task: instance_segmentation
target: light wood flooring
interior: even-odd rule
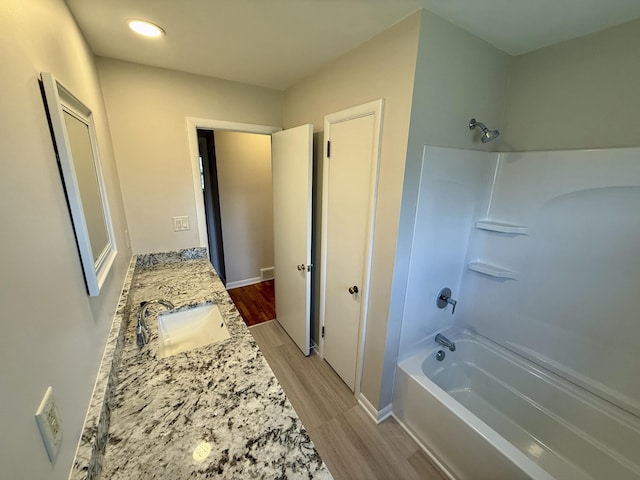
[[[247,326],[252,326],[276,318],[275,305],[275,284],[274,280],[268,280],[259,283],[228,290],[230,296],[240,313]]]
[[[417,445],[392,417],[377,426],[357,402],[352,392],[327,363],[317,355],[304,356],[275,319],[250,328],[251,332],[335,480],[440,480],[444,479]]]

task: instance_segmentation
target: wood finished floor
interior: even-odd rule
[[[275,320],[254,326],[250,330],[335,480],[440,480],[444,479],[417,445],[392,417],[377,426],[357,402],[352,392],[327,363],[317,355],[304,356]]]
[[[275,297],[274,280],[268,280],[259,283],[228,290],[229,295],[239,311],[247,326],[252,326],[276,318],[275,305]]]

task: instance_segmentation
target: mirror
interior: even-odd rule
[[[43,92],[55,149],[73,225],[88,293],[92,296],[98,295],[115,258],[117,252],[97,145],[92,112],[63,86],[50,73],[42,73],[41,77]]]

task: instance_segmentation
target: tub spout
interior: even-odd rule
[[[456,348],[455,343],[446,338],[445,336],[439,333],[435,336],[435,341],[439,344],[447,348],[452,352],[454,352]]]

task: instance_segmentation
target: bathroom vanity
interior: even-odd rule
[[[151,254],[134,257],[109,339],[102,366],[70,479],[227,478],[332,478],[258,347],[208,260],[204,249],[190,249],[166,254]],[[178,309],[196,308],[205,304],[217,304],[231,338],[160,359],[157,314],[164,309],[156,304],[149,309],[150,342],[141,348],[136,343],[137,313],[141,302],[159,298],[169,300]]]

